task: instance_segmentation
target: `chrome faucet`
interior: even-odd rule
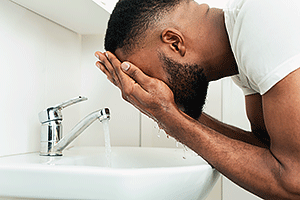
[[[97,119],[101,121],[110,119],[110,112],[108,108],[101,109],[94,112],[90,114],[83,119],[71,130],[69,134],[62,138],[62,131],[63,131],[61,122],[63,121],[61,110],[66,107],[82,101],[87,100],[87,98],[79,96],[70,100],[44,110],[39,113],[39,120],[42,124],[41,129],[41,135],[40,156],[62,156],[62,151],[76,138],[91,124]]]

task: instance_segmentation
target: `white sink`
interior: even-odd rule
[[[11,197],[45,199],[86,199],[109,200],[195,200],[205,199],[213,187],[219,176],[219,173],[209,165],[200,157],[191,151],[185,152],[181,149],[157,148],[123,147],[112,147],[112,168],[107,167],[107,162],[104,147],[75,147],[64,151],[62,157],[48,157],[40,156],[36,153],[4,157],[0,158],[0,197]]]

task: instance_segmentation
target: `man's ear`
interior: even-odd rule
[[[186,48],[184,40],[184,38],[181,32],[173,28],[166,28],[162,33],[161,38],[164,43],[168,44],[172,51],[173,51],[180,54],[182,56],[184,56],[186,52]]]

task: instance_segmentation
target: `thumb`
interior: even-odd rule
[[[128,62],[123,62],[121,65],[121,67],[124,72],[128,71],[131,66]]]
[[[123,62],[121,65],[121,67],[124,72],[125,73],[142,86],[146,86],[147,82],[148,84],[151,78],[142,72],[139,68],[132,64],[128,62]]]

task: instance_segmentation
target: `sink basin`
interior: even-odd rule
[[[31,153],[27,154],[3,157],[0,158],[0,197],[10,197],[44,199],[86,199],[109,200],[198,200],[205,199],[219,177],[219,173],[209,165],[199,156],[191,151],[185,152],[181,149],[163,148],[117,147],[112,147],[111,163],[111,167],[107,167],[108,163],[105,155],[105,151],[104,147],[73,147],[64,151],[62,157],[51,157],[41,156],[37,153]]]

